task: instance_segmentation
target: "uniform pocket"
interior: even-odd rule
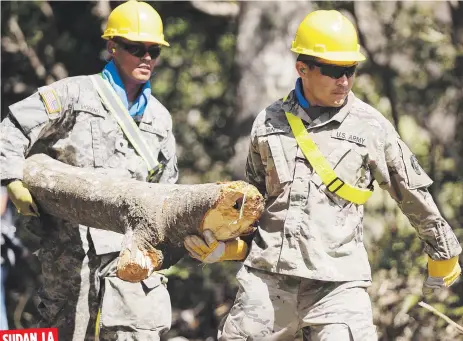
[[[73,126],[70,133],[73,146],[65,152],[70,153],[77,161],[77,165],[88,167],[104,167],[109,158],[110,154],[114,152],[114,141],[118,128],[117,124],[108,114],[102,107],[100,103],[75,103],[73,107]]]
[[[133,283],[124,281],[116,277],[104,277],[104,293],[102,301],[100,323],[100,335],[105,339],[109,339],[111,334],[115,335],[119,331],[123,331],[129,333],[134,337],[138,331],[146,335],[146,331],[153,331],[153,340],[160,334],[170,329],[171,321],[171,304],[169,295],[165,284],[166,278],[159,274],[155,274],[146,280],[139,283]],[[137,336],[129,339],[138,340]]]
[[[362,155],[356,151],[356,149],[352,147],[350,142],[349,144],[340,146],[331,152],[327,158],[329,162],[332,166],[335,171],[336,175],[345,182],[353,186],[356,186],[358,181],[361,176],[361,170],[364,169],[364,161]]]
[[[161,126],[157,127],[151,124],[141,122],[139,126],[140,131],[148,146],[156,157],[160,150],[164,140],[168,137],[168,131]]]
[[[274,322],[274,310],[268,294],[268,289],[263,281],[246,266],[242,266],[236,276],[239,286],[235,301],[223,324],[219,333],[219,340],[264,340],[272,333]]]
[[[260,152],[264,166],[266,170],[266,188],[269,196],[276,196],[282,192],[285,184],[293,180],[295,160],[297,148],[297,141],[292,137],[288,136],[290,131],[288,127],[277,128],[273,127],[263,127],[257,134]]]
[[[344,182],[353,186],[357,186],[360,178],[365,175],[365,171],[363,157],[353,148],[348,144],[343,144],[331,152],[326,158],[328,162],[338,177]],[[340,207],[344,207],[350,203],[350,202],[340,197],[333,192],[327,189],[327,187],[323,182],[319,174],[314,172],[311,180],[321,192],[322,192],[334,203]]]
[[[161,152],[163,157],[167,160],[171,159],[173,153],[166,153],[167,149],[165,146],[169,139],[169,133],[167,129],[162,126],[155,126],[151,124],[142,122],[139,127],[143,137],[146,142],[148,147],[155,159],[161,162],[160,155]],[[167,156],[170,158],[166,158],[166,154],[170,154]]]

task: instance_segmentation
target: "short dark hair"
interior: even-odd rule
[[[318,61],[318,58],[311,56],[307,55],[299,54],[297,58],[297,61],[303,62],[305,64],[310,68],[308,69],[312,69],[314,68],[314,64]]]

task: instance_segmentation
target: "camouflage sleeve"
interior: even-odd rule
[[[262,195],[266,198],[266,186],[265,177],[266,171],[259,151],[257,137],[255,133],[255,128],[254,126],[251,135],[250,144],[247,159],[245,171],[245,175],[247,182],[248,182],[256,187]]]
[[[1,180],[18,179],[22,179],[23,175],[23,168],[26,152],[29,146],[29,139],[18,126],[10,113],[0,124],[0,139],[1,143],[0,154],[0,174]]]
[[[384,153],[384,159],[376,169],[375,177],[381,188],[385,189],[398,204],[403,213],[407,216],[411,224],[416,230],[419,236],[425,243],[425,251],[433,260],[448,259],[461,253],[462,249],[454,233],[448,223],[442,216],[427,188],[431,185],[432,181],[419,164],[415,156],[394,130],[387,136],[383,147]],[[380,167],[383,162],[385,167]]]
[[[56,86],[55,84],[39,88],[37,92],[26,98],[10,106],[8,115],[0,124],[1,139],[0,157],[1,171],[0,176],[1,180],[16,179],[23,179],[23,169],[25,158],[35,142],[46,135],[50,134],[50,129],[64,111],[64,101],[66,89],[62,86]]]
[[[177,182],[179,177],[177,156],[176,155],[176,141],[174,136],[172,130],[170,130],[164,144],[162,148],[164,155],[168,155],[167,163],[159,181],[161,183],[168,183],[173,184]]]

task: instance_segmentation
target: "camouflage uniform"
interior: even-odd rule
[[[101,303],[101,325],[100,340],[158,340],[160,333],[170,328],[170,299],[165,284],[166,278],[157,273],[141,283],[130,283],[122,281],[115,276],[115,269],[123,235],[75,224],[41,213],[40,222],[43,235],[39,258],[42,264],[43,286],[39,293],[41,301],[38,308],[42,316],[40,327],[58,327],[60,340],[94,340],[96,315]],[[93,168],[114,177],[134,178],[146,182],[148,170],[144,161],[129,144],[116,120],[102,103],[88,75],[67,78],[41,88],[31,96],[11,106],[9,114],[1,124],[1,179],[22,179],[25,156],[37,153],[45,153],[64,163],[78,167]],[[178,176],[177,163],[171,117],[166,108],[155,98],[151,96],[139,127],[151,150],[166,166],[160,179],[161,183],[176,183]],[[34,228],[33,232],[38,233],[40,229]]]
[[[286,327],[292,333],[304,327],[309,340],[376,340],[369,298],[365,288],[371,284],[371,272],[363,240],[363,206],[351,203],[328,191],[298,146],[285,115],[288,111],[301,118],[322,153],[342,180],[358,187],[367,188],[374,180],[394,198],[425,244],[425,252],[435,259],[447,259],[459,255],[461,248],[451,228],[441,215],[427,189],[432,182],[390,123],[379,112],[350,93],[342,108],[301,107],[293,90],[285,101],[278,100],[259,114],[253,124],[250,149],[246,169],[247,179],[265,195],[267,203],[249,254],[237,277],[240,287],[235,303],[219,334],[221,340],[245,340],[247,336],[258,338]]]

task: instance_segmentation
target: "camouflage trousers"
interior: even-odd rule
[[[100,256],[97,255],[87,227],[74,225],[74,230],[69,230],[69,226],[56,226],[58,230],[53,231],[53,236],[46,236],[42,240],[42,247],[39,253],[39,259],[42,265],[43,285],[39,292],[40,302],[38,308],[42,318],[37,327],[58,327],[59,340],[72,341],[107,341],[111,340],[124,341],[160,341],[160,335],[170,329],[171,321],[171,308],[170,297],[166,287],[167,280],[163,275],[155,273],[149,278],[140,283],[131,283],[120,280],[116,275],[118,251]],[[98,311],[100,310],[99,336],[95,336]]]
[[[302,328],[305,340],[312,341],[377,341],[376,329],[373,323],[371,303],[366,288],[370,283],[365,281],[345,282],[326,282],[267,272],[243,266],[237,274],[239,289],[234,304],[229,313],[223,320],[219,330],[218,341],[245,340],[264,340],[268,341],[287,340],[293,340],[296,333]]]

